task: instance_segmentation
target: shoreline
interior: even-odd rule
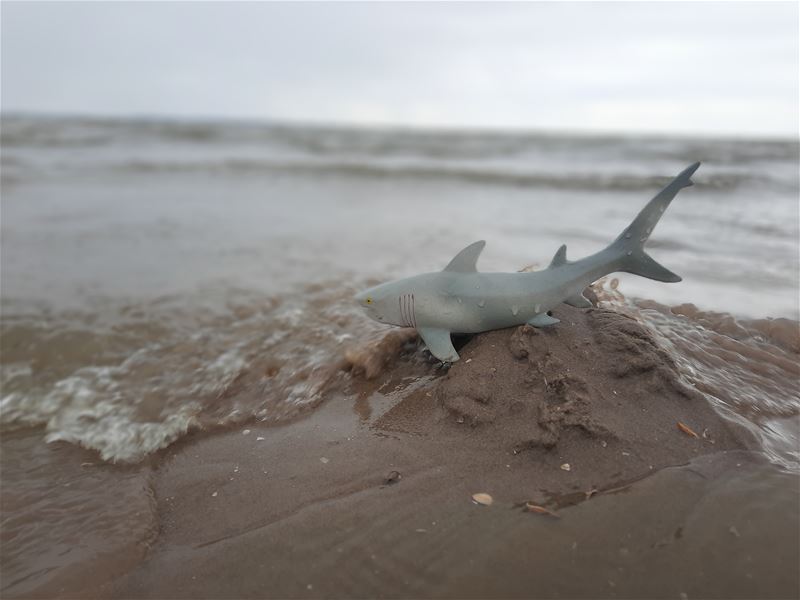
[[[732,532],[719,539],[719,574],[710,578],[688,572],[693,554],[680,544],[706,495],[721,495],[717,506],[703,508],[702,521],[726,520],[738,535],[744,526],[735,512],[742,489],[733,494],[728,484],[742,475],[777,478],[784,487],[782,501],[792,502],[792,485],[758,454],[753,436],[718,414],[703,397],[677,381],[674,367],[638,323],[618,313],[598,309],[582,312],[565,306],[555,314],[572,327],[540,332],[527,327],[485,333],[470,340],[460,351],[462,359],[443,374],[421,359],[411,336],[401,331],[380,343],[391,360],[379,359],[365,380],[357,362],[350,394],[336,392],[307,417],[277,426],[251,425],[185,441],[166,450],[153,477],[160,533],[147,558],[126,576],[100,586],[96,595],[124,598],[191,597],[514,597],[537,596],[612,597],[674,591],[712,597],[779,596],[794,592],[792,554],[750,564],[738,574],[726,570],[744,556],[729,545]],[[754,536],[776,536],[791,548],[789,529],[766,511]],[[588,362],[580,340],[606,349],[605,355]],[[471,500],[474,493],[491,494],[492,506],[480,506]],[[558,516],[525,512],[526,501],[543,507]],[[575,568],[586,569],[584,580],[562,579]],[[697,432],[696,438],[676,426],[679,420]],[[666,557],[672,566],[647,574]]]

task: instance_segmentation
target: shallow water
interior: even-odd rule
[[[528,265],[546,265],[560,244],[566,242],[570,259],[592,253],[613,239],[667,179],[695,160],[704,161],[692,187],[679,193],[647,246],[659,261],[685,278],[681,284],[663,284],[630,276],[619,277],[623,298],[606,282],[607,299],[651,326],[675,358],[685,378],[730,417],[756,432],[769,459],[793,471],[800,462],[800,393],[798,363],[798,143],[761,140],[732,141],[558,136],[527,134],[320,129],[244,123],[147,122],[2,117],[2,372],[3,481],[34,496],[64,469],[78,474],[74,497],[53,496],[53,508],[3,493],[4,535],[68,545],[74,534],[67,526],[62,539],[49,540],[37,525],[41,515],[80,503],[106,484],[84,476],[69,445],[43,442],[65,442],[91,449],[88,462],[139,463],[189,432],[255,420],[279,422],[315,408],[347,375],[336,368],[345,353],[384,330],[362,316],[351,300],[353,293],[379,281],[441,268],[460,249],[478,238],[489,242],[480,262],[481,270],[515,270]],[[25,544],[5,544],[4,565],[25,564]],[[103,538],[110,524],[91,521],[89,509],[79,527]],[[106,508],[124,524],[129,505]],[[49,567],[59,574],[64,564],[53,558]],[[142,472],[130,474],[135,489]]]
[[[52,597],[67,589],[72,597],[90,581],[109,579],[124,573],[144,557],[152,541],[156,539],[159,526],[148,467],[118,468],[105,465],[90,453],[66,444],[44,445],[39,431],[4,432],[1,461],[3,482],[2,507],[2,547],[3,597]]]

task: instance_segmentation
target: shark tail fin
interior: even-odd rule
[[[657,262],[644,251],[644,245],[663,214],[670,203],[680,190],[693,184],[690,178],[699,167],[701,163],[697,162],[688,167],[677,176],[652,199],[611,245],[610,248],[621,255],[618,270],[663,282],[680,282],[682,278]]]

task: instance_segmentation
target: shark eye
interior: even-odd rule
[[[365,303],[368,304],[368,305],[373,303],[373,301],[371,297],[368,297],[365,299]]]

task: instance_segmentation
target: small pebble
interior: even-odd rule
[[[217,497],[218,493],[219,492],[215,491],[210,495],[213,497]]]
[[[571,471],[571,466],[569,463],[565,463],[561,465],[560,464],[560,468],[565,471]]]
[[[248,429],[246,429],[242,431],[243,436],[244,435],[249,435],[251,431]]]
[[[329,459],[325,457],[321,457],[320,460],[323,464],[327,464],[329,461]]]
[[[257,441],[261,441],[265,440],[265,438],[260,436],[256,438]]]
[[[384,480],[384,484],[389,485],[393,484],[398,482],[402,477],[401,473],[395,470],[389,473]]]

